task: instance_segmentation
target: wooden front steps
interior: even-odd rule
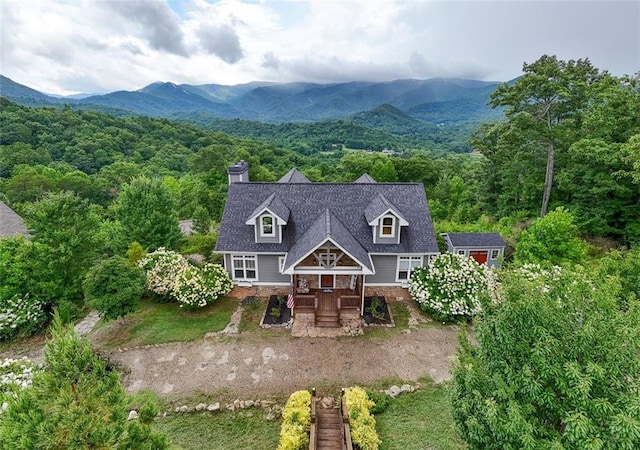
[[[315,325],[319,327],[340,327],[340,314],[338,310],[318,310],[316,313]]]
[[[312,389],[310,443],[309,450],[353,450],[351,440],[348,416],[345,405],[342,398],[344,389],[338,405],[332,397],[321,398],[316,396],[316,388]]]

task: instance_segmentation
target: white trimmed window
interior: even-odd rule
[[[458,250],[457,253],[459,255],[467,256],[466,255],[466,250]]]
[[[395,222],[396,220],[394,216],[390,215],[386,215],[381,218],[380,229],[380,237],[391,238],[395,237],[395,230],[396,226]]]
[[[408,281],[414,268],[422,266],[422,262],[423,260],[421,256],[399,256],[397,264],[397,282],[403,282]]]
[[[490,252],[490,259],[492,260],[496,260],[500,255],[500,250],[498,249],[492,249]]]
[[[254,255],[232,255],[232,271],[234,280],[257,280],[257,257]]]
[[[275,230],[274,217],[270,215],[264,215],[260,216],[260,237],[275,237]]]

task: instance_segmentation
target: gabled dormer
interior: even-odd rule
[[[410,225],[396,207],[381,194],[378,194],[371,202],[365,210],[365,217],[372,230],[374,244],[400,244],[401,227]]]
[[[273,193],[263,202],[254,211],[244,224],[254,226],[255,243],[282,243],[282,237],[283,227],[287,225],[290,213],[289,208]]]

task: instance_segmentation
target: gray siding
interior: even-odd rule
[[[397,255],[373,255],[371,256],[376,274],[366,276],[366,283],[385,283],[396,284]]]
[[[258,255],[258,266],[259,282],[263,283],[266,282],[288,283],[291,279],[290,275],[283,275],[279,273],[278,260],[278,255]]]

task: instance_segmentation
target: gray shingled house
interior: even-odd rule
[[[303,310],[319,315],[340,316],[341,311],[347,309],[361,313],[365,292],[406,286],[413,268],[428,263],[429,258],[439,253],[423,185],[419,183],[377,183],[367,175],[352,183],[312,183],[294,168],[277,182],[250,182],[247,163],[242,161],[229,167],[229,188],[215,252],[223,255],[224,265],[236,285],[288,293],[294,295],[296,311]]]
[[[7,206],[4,202],[0,201],[0,238],[14,237],[19,235],[28,236],[28,232],[21,217],[17,213]]]
[[[443,233],[448,252],[454,253],[470,257],[474,259],[480,264],[485,264],[491,267],[500,267],[506,245],[499,233],[487,232],[480,232],[476,233]]]

